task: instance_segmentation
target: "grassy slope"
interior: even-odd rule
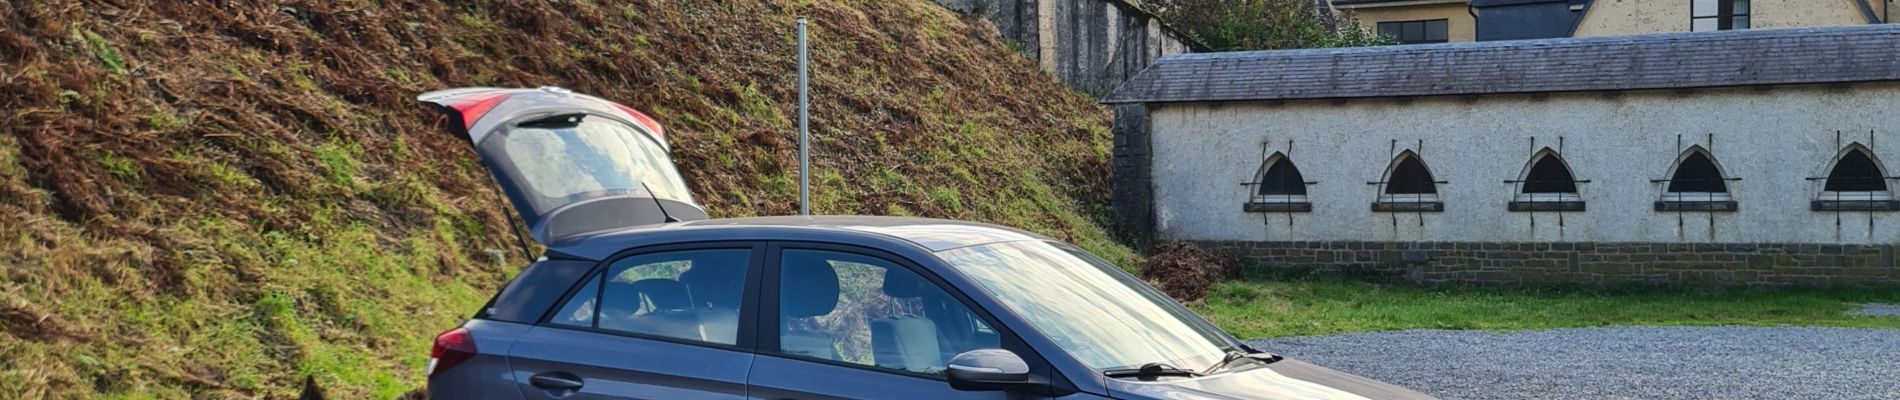
[[[233,1],[193,8],[173,2],[0,1],[0,227],[0,398],[282,397],[311,374],[337,398],[390,398],[419,387],[429,339],[467,314],[520,265],[483,172],[464,145],[440,131],[438,117],[407,100],[418,92],[442,87],[559,85],[632,104],[663,120],[695,193],[719,216],[784,214],[796,209],[792,126],[793,14],[814,17],[816,208],[818,212],[919,215],[989,221],[1040,230],[1126,263],[1137,256],[1109,238],[1102,224],[1109,135],[1104,111],[1035,70],[983,25],[946,12],[926,1],[503,0],[444,3],[417,0]]]
[[[1684,326],[1741,325],[1764,326],[1779,325],[1900,328],[1900,318],[1844,315],[1859,303],[1900,303],[1900,291],[1871,289],[1786,290],[1774,291],[1706,291],[1675,288],[1476,288],[1454,287],[1436,289],[1332,280],[1293,281],[1253,280],[1221,283],[1214,288],[1207,299],[1195,305],[1196,311],[1243,339],[1411,329],[1493,329],[1504,330],[1637,325]]]

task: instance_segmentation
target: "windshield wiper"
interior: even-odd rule
[[[1250,359],[1248,353],[1239,349],[1229,349],[1220,361],[1202,371],[1201,374],[1211,374],[1227,366],[1236,361],[1246,359]]]
[[[1189,377],[1202,376],[1198,373],[1157,362],[1152,362],[1133,369],[1115,369],[1103,371],[1103,375],[1110,378],[1116,378],[1135,377],[1144,381],[1150,381],[1162,376]]]
[[[1214,366],[1208,366],[1207,370],[1201,370],[1201,375],[1206,375],[1209,373],[1220,372],[1220,368],[1225,368],[1238,360],[1253,360],[1262,364],[1272,364],[1280,360],[1284,360],[1284,356],[1274,355],[1269,355],[1269,353],[1247,353],[1238,349],[1227,349],[1227,355],[1220,358],[1220,362],[1214,362]]]

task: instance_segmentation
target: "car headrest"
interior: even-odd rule
[[[794,318],[815,317],[829,314],[838,305],[840,292],[839,281],[836,271],[822,256],[799,254],[784,252],[781,271],[782,291],[796,294],[794,298],[786,298],[781,304],[783,315]]]
[[[924,297],[935,291],[934,285],[917,274],[907,269],[899,267],[892,267],[884,270],[882,292],[888,297],[902,299]]]
[[[732,265],[716,265],[695,260],[694,266],[680,275],[679,281],[689,289],[695,306],[708,306],[720,308],[737,308],[742,299],[742,291],[744,283],[744,264]],[[736,270],[731,272],[718,270],[720,268],[731,268]]]
[[[629,316],[638,311],[642,304],[640,293],[627,282],[609,280],[604,283],[603,291],[600,296],[600,314],[605,317],[624,317]]]
[[[658,310],[679,310],[692,308],[692,302],[686,286],[676,280],[658,278],[640,280],[627,284],[626,288],[640,294]]]

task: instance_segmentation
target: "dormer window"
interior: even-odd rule
[[[1749,29],[1751,25],[1751,18],[1750,0],[1691,0],[1691,31],[1698,32],[1743,29]]]
[[[1444,206],[1440,200],[1436,189],[1438,183],[1417,154],[1409,150],[1399,154],[1387,171],[1384,181],[1378,182],[1382,187],[1378,200],[1371,206],[1374,212],[1443,212]]]
[[[1509,205],[1509,211],[1584,211],[1584,203],[1578,192],[1578,182],[1560,155],[1547,147],[1535,154],[1520,181],[1521,190]]]
[[[1251,200],[1244,206],[1247,212],[1310,212],[1313,208],[1307,197],[1306,181],[1296,165],[1282,153],[1276,153],[1266,159],[1256,176],[1256,189]]]
[[[1705,149],[1699,146],[1693,146],[1679,157],[1667,183],[1665,192],[1654,208],[1658,211],[1735,211],[1738,205],[1729,192],[1726,177],[1712,155]]]
[[[1851,145],[1837,157],[1826,178],[1822,191],[1812,203],[1812,209],[1816,211],[1900,211],[1900,201],[1896,201],[1884,170],[1866,147],[1856,143]]]

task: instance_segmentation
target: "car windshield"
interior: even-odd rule
[[[555,120],[525,123],[502,134],[502,150],[527,188],[537,209],[546,209],[579,199],[644,192],[643,182],[652,190],[655,197],[691,202],[690,195],[664,148],[656,141],[622,123],[608,118],[574,115]]]
[[[1084,364],[1098,371],[1129,368],[1157,362],[1191,370],[1216,363],[1223,357],[1225,340],[1185,310],[1107,262],[1069,245],[1044,241],[1014,241],[946,250],[938,253],[959,272],[968,277]]]

